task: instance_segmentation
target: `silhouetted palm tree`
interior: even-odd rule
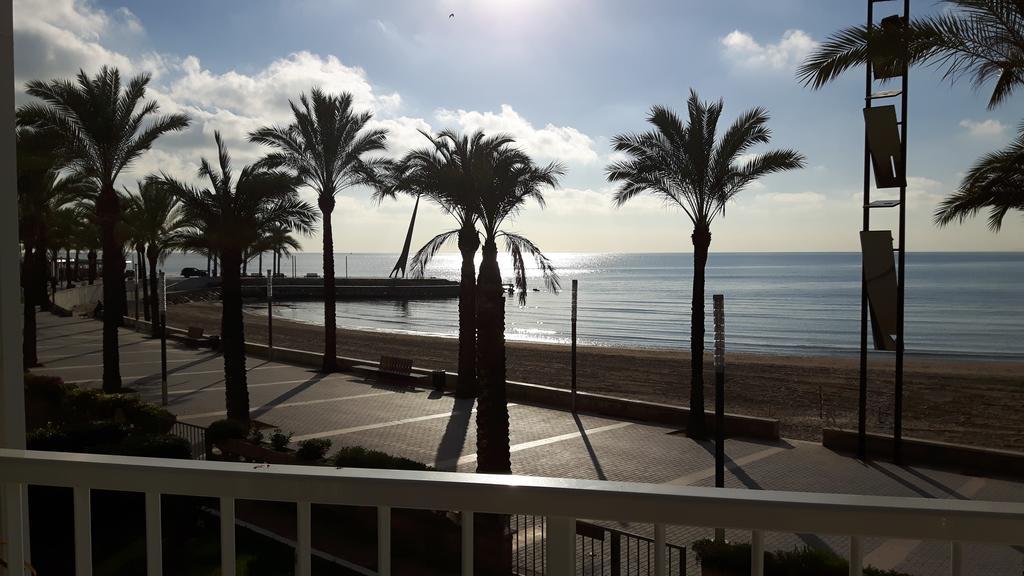
[[[137,194],[131,194],[126,190],[127,197],[126,212],[132,217],[133,239],[145,247],[145,256],[148,263],[148,273],[149,292],[152,296],[148,303],[150,308],[149,315],[152,319],[152,333],[154,337],[159,336],[159,312],[157,263],[163,259],[168,251],[176,248],[180,240],[179,234],[188,225],[181,216],[180,201],[173,188],[165,185],[160,179],[152,177],[137,183]]]
[[[963,179],[958,191],[943,201],[936,210],[935,219],[939,225],[944,226],[955,221],[962,222],[985,208],[989,210],[988,225],[991,230],[998,231],[1006,214],[1011,210],[1024,211],[1024,124],[1022,124],[1014,141],[1004,149],[989,154],[979,159]]]
[[[1002,102],[1024,82],[1024,3],[1016,0],[945,0],[948,9],[924,18],[912,19],[909,26],[874,26],[869,33],[866,26],[849,27],[832,35],[809,55],[798,71],[798,77],[806,84],[818,89],[850,69],[873,61],[900,69],[902,63],[901,46],[905,44],[910,64],[931,64],[943,69],[946,78],[955,79],[967,74],[976,88],[995,80],[989,103],[991,109]]]
[[[723,214],[727,203],[749,184],[766,175],[804,167],[804,156],[792,150],[775,150],[743,158],[754,145],[769,143],[768,114],[762,107],[743,112],[716,142],[718,122],[723,108],[723,102],[702,102],[692,90],[688,102],[688,124],[668,108],[654,106],[647,119],[655,128],[646,133],[617,135],[613,140],[614,149],[629,156],[627,160],[612,163],[607,169],[608,181],[622,183],[614,196],[615,206],[621,206],[639,194],[647,193],[682,209],[690,219],[694,228],[691,238],[694,248],[694,274],[692,294],[690,347],[691,363],[690,414],[687,433],[694,438],[706,437],[703,386],[703,364],[705,317],[705,270],[711,238],[711,225],[716,216]]]
[[[123,257],[115,229],[121,217],[121,207],[115,188],[116,180],[120,173],[150,147],[159,136],[188,127],[189,119],[183,113],[156,117],[147,123],[148,118],[158,113],[159,108],[155,101],[144,100],[150,76],[146,74],[133,77],[123,86],[117,68],[104,67],[91,79],[82,70],[75,80],[32,81],[27,84],[27,93],[42,100],[44,104],[27,104],[20,109],[27,123],[52,129],[60,135],[62,142],[58,149],[72,170],[94,181],[99,191],[96,207],[104,254],[103,389],[108,392],[115,392],[121,389],[117,329],[121,322],[123,293]]]
[[[225,390],[227,418],[243,422],[249,422],[249,404],[246,375],[245,342],[240,273],[243,253],[257,241],[260,229],[270,222],[281,222],[306,233],[311,232],[315,216],[312,206],[300,200],[296,188],[298,182],[292,175],[282,171],[250,166],[243,167],[236,180],[232,171],[230,157],[219,133],[214,133],[219,155],[216,168],[203,158],[198,175],[209,182],[209,188],[196,188],[165,175],[160,182],[179,197],[181,202],[181,216],[194,235],[205,234],[209,244],[222,261],[222,319],[221,334],[225,371]]]
[[[476,190],[478,199],[475,211],[482,234],[482,256],[477,285],[477,325],[478,333],[477,366],[480,391],[478,401],[477,424],[477,471],[485,473],[507,473],[511,472],[506,379],[504,324],[505,315],[503,282],[497,258],[498,242],[503,242],[512,259],[514,283],[519,292],[520,303],[525,303],[527,288],[525,255],[532,256],[548,287],[556,291],[559,285],[554,268],[536,245],[526,238],[503,229],[530,200],[544,207],[543,189],[556,186],[565,169],[556,162],[542,167],[533,163],[529,156],[507,143],[494,148],[474,164],[475,181],[486,184]],[[504,136],[497,136],[496,141],[507,140]]]
[[[19,236],[24,248],[22,276],[24,314],[23,333],[23,363],[26,368],[38,366],[36,309],[46,298],[46,253],[50,246],[50,234],[56,232],[58,212],[68,209],[76,201],[81,188],[84,184],[83,179],[75,175],[62,175],[58,158],[53,154],[56,134],[19,127],[17,131],[17,185],[19,216]]]
[[[337,370],[337,332],[333,229],[331,219],[338,193],[354,185],[378,185],[382,171],[390,164],[383,158],[366,158],[367,154],[385,150],[387,130],[366,127],[372,116],[370,112],[355,112],[351,94],[329,95],[315,87],[308,97],[301,95],[298,104],[290,102],[293,115],[292,123],[286,127],[265,127],[251,133],[250,141],[272,147],[274,151],[260,161],[259,166],[275,169],[285,168],[294,172],[302,182],[317,193],[323,228],[323,260],[325,316],[325,343],[322,370],[328,372]]]
[[[271,222],[265,231],[260,243],[265,249],[273,254],[273,262],[271,268],[274,274],[280,273],[280,260],[282,256],[290,255],[292,250],[300,250],[301,246],[297,239],[292,235],[292,231],[287,225],[277,222]]]
[[[488,172],[477,168],[487,165],[496,153],[513,142],[508,136],[487,137],[481,130],[469,136],[446,130],[434,137],[423,132],[431,146],[409,152],[395,167],[390,188],[378,194],[378,198],[398,192],[426,198],[439,206],[455,220],[457,228],[436,235],[415,253],[412,259],[411,269],[413,277],[422,277],[426,266],[441,248],[455,237],[461,258],[459,314],[458,386],[455,394],[460,397],[473,397],[478,393],[476,367],[476,280],[475,255],[480,245],[476,212],[480,196],[479,189],[490,184],[482,179]]]

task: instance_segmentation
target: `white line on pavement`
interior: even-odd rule
[[[513,445],[510,448],[510,452],[516,452],[567,440],[579,438],[583,435],[579,430],[569,433],[536,440]],[[621,422],[613,424],[585,430],[587,437],[604,432],[631,426],[633,422]],[[458,464],[465,464],[477,461],[477,453],[461,456],[457,461]],[[439,462],[434,466],[440,468],[453,463],[450,459],[445,461]]]
[[[221,391],[225,390],[225,386],[212,386],[208,387],[179,390],[169,390],[168,395],[177,395],[217,391]],[[310,381],[307,377],[306,379],[247,384],[247,388],[253,388],[291,384],[300,384]],[[147,390],[139,394],[143,396],[158,396],[162,393],[158,390]],[[343,378],[324,378],[316,382],[316,384],[338,380],[345,382],[349,380]],[[213,371],[219,373],[223,371]]]
[[[46,362],[59,361],[76,357],[98,356],[102,355],[102,350],[98,350],[88,353],[71,354],[60,356],[43,356],[38,358],[42,362]],[[147,350],[119,351],[119,356],[143,354],[156,354],[160,351],[155,349],[153,350]],[[178,354],[183,353],[176,350],[168,350],[168,354]],[[188,357],[193,357],[190,353]]]
[[[461,412],[448,411],[443,413],[434,414],[380,423],[376,423],[309,434],[293,437],[291,442],[299,442],[307,439],[329,437],[383,428],[453,416]],[[470,409],[470,414],[476,413],[476,408]],[[509,403],[507,407],[511,408],[517,405]]]
[[[43,371],[78,369],[98,368],[102,368],[103,364],[97,365],[85,365],[63,366],[48,366],[43,368]],[[145,365],[150,364],[160,364],[161,360],[157,359],[152,361],[134,362],[121,362],[119,366]],[[197,360],[193,358],[187,358],[183,359],[168,359],[167,363],[183,363]],[[221,356],[217,355],[201,360],[202,363],[210,360],[215,360]]]
[[[279,408],[311,405],[315,404],[344,401],[393,394],[394,392],[387,391],[340,397],[292,402],[273,405],[269,404],[257,407],[251,410],[256,411],[262,410],[269,411]],[[212,412],[200,413],[184,415],[177,415],[178,419],[185,420],[216,416],[226,415],[227,411],[214,411]]]
[[[222,374],[224,369],[217,370],[195,371],[187,372],[169,373],[167,377],[172,378],[201,375],[218,374]],[[138,379],[154,377],[158,377],[160,373],[150,373],[150,374],[127,376],[122,376],[122,381],[127,380],[133,380],[130,384],[138,383]],[[255,368],[249,368],[247,371],[288,368],[297,368],[294,366],[281,364],[281,365],[260,366]],[[90,379],[68,380],[63,381],[67,384],[78,384],[94,382],[99,382],[103,378],[88,378]],[[46,374],[45,368],[35,373]]]
[[[786,450],[786,448],[774,447],[762,450],[733,460],[726,464],[726,469],[733,470],[754,462],[767,458],[782,451]],[[691,485],[714,476],[715,472],[714,466],[669,481],[664,484],[673,485]]]

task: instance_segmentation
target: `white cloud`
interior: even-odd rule
[[[802,192],[772,192],[759,194],[753,198],[755,202],[764,202],[791,207],[819,207],[825,204],[826,198],[825,194],[811,191],[806,191]]]
[[[500,113],[459,110],[454,111],[444,109],[438,110],[435,114],[436,119],[443,124],[456,125],[462,130],[467,132],[481,130],[490,133],[506,133],[515,138],[517,143],[525,151],[540,158],[570,162],[593,163],[599,158],[593,147],[594,143],[590,137],[572,127],[560,127],[549,123],[543,128],[536,128],[509,105],[503,103]]]
[[[801,30],[787,30],[777,43],[760,44],[750,34],[735,30],[721,39],[725,57],[738,66],[750,69],[790,70],[801,62],[808,53],[819,45],[809,34]]]
[[[1006,130],[1006,126],[996,119],[989,119],[982,121],[978,121],[971,119],[965,119],[960,121],[959,125],[966,130],[971,137],[987,138],[1001,136]]]

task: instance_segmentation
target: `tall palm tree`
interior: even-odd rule
[[[137,183],[137,193],[128,195],[126,211],[133,216],[133,235],[136,241],[145,246],[145,256],[148,263],[148,273],[149,292],[152,296],[148,302],[150,310],[149,315],[152,319],[152,332],[154,337],[159,336],[158,318],[159,314],[157,265],[169,250],[176,248],[180,240],[179,233],[185,228],[187,223],[181,216],[180,205],[181,201],[172,188],[167,186],[158,178],[152,177]]]
[[[477,284],[477,327],[478,333],[477,366],[480,389],[477,416],[477,471],[485,473],[511,473],[508,410],[507,404],[504,323],[505,315],[503,283],[497,257],[499,240],[504,244],[512,259],[514,282],[519,292],[520,304],[526,303],[527,283],[525,255],[532,256],[549,289],[558,290],[559,283],[554,268],[538,247],[526,238],[506,230],[506,226],[530,200],[544,207],[543,189],[556,186],[565,169],[555,162],[546,166],[537,166],[527,154],[507,143],[494,148],[474,166],[476,182],[487,183],[477,189],[476,215],[482,234],[482,257]],[[507,141],[507,137],[497,136],[498,141]]]
[[[1017,136],[1008,146],[1001,150],[986,155],[979,160],[965,176],[958,191],[943,201],[936,210],[935,220],[941,227],[956,221],[961,222],[984,209],[989,209],[988,225],[991,230],[998,231],[1001,227],[1004,218],[1010,210],[1024,211],[1024,123],[1022,123]]]
[[[437,252],[454,238],[461,256],[459,308],[458,386],[456,392],[457,397],[475,397],[478,391],[476,373],[476,279],[475,256],[480,246],[476,211],[480,197],[479,190],[490,184],[481,178],[489,172],[483,169],[500,150],[512,143],[512,139],[503,135],[488,137],[480,130],[469,136],[445,129],[435,137],[423,132],[430,143],[428,147],[411,151],[395,165],[389,187],[376,195],[380,198],[401,192],[432,201],[455,220],[456,228],[438,234],[417,251],[412,260],[411,271],[413,277],[422,277],[426,267]]]
[[[121,207],[115,185],[120,173],[152,146],[153,142],[162,135],[184,129],[189,125],[189,118],[181,113],[153,117],[160,111],[157,102],[144,100],[150,78],[148,74],[136,75],[123,85],[118,69],[103,66],[93,78],[81,70],[75,80],[30,81],[26,93],[43,101],[23,106],[20,111],[29,123],[54,130],[62,137],[59,151],[74,171],[94,181],[99,191],[96,207],[105,263],[103,270],[104,313],[103,324],[103,389],[107,392],[118,392],[121,388],[117,330],[121,321],[123,293],[123,266],[122,245],[118,240],[115,229],[121,217]]]
[[[291,250],[300,250],[301,246],[298,240],[292,235],[292,231],[290,227],[283,223],[277,222],[273,222],[268,225],[260,242],[265,249],[273,255],[272,270],[272,274],[277,274],[280,270],[279,265],[281,257],[291,254]]]
[[[36,307],[46,300],[45,276],[46,272],[46,253],[50,246],[50,233],[55,229],[58,212],[68,209],[76,200],[80,189],[85,183],[74,174],[62,175],[58,159],[53,153],[56,134],[19,127],[16,134],[17,168],[17,185],[19,216],[19,236],[24,248],[22,275],[24,315],[23,332],[23,363],[25,367],[39,366],[37,351]]]
[[[222,322],[221,333],[225,372],[225,390],[227,418],[245,423],[249,422],[249,403],[246,375],[245,343],[240,274],[243,253],[258,240],[259,231],[271,222],[282,222],[304,233],[311,233],[315,218],[312,206],[300,200],[296,188],[298,181],[288,172],[252,166],[243,167],[236,179],[232,169],[229,153],[219,133],[214,133],[219,156],[216,167],[203,158],[198,174],[201,179],[208,180],[209,188],[196,188],[165,175],[160,180],[160,186],[174,193],[180,200],[181,217],[192,230],[192,235],[204,234],[222,263]]]
[[[688,433],[693,438],[706,438],[703,385],[703,366],[705,319],[705,270],[711,238],[711,225],[716,216],[723,214],[727,203],[751,183],[766,175],[804,167],[804,157],[794,150],[775,150],[743,158],[754,145],[769,143],[771,134],[767,124],[769,118],[765,109],[759,107],[743,112],[716,142],[718,122],[723,109],[723,101],[703,103],[692,89],[688,102],[688,124],[668,108],[655,105],[647,119],[654,129],[645,133],[617,135],[613,141],[614,150],[628,155],[628,159],[612,163],[607,169],[607,180],[621,184],[612,201],[620,207],[641,193],[650,194],[683,210],[693,224],[694,272],[691,307],[691,331],[690,338],[691,376]]]
[[[867,26],[852,26],[833,34],[808,56],[797,72],[798,78],[813,88],[823,87],[850,69],[871,62],[901,68],[903,57],[899,48],[905,44],[909,65],[926,64],[940,67],[947,79],[954,80],[967,75],[976,88],[995,80],[988,107],[993,108],[1003,102],[1024,83],[1024,3],[1016,0],[943,0],[948,9],[927,17],[911,20],[908,26],[873,26],[869,32]]]
[[[385,159],[366,155],[386,150],[386,129],[366,127],[372,116],[370,112],[355,112],[351,94],[330,95],[314,87],[308,96],[301,94],[298,104],[290,102],[293,117],[291,125],[261,128],[250,134],[250,141],[271,147],[273,151],[260,162],[260,166],[274,169],[285,168],[295,173],[302,183],[317,193],[323,228],[323,255],[325,322],[325,343],[322,370],[328,372],[337,370],[337,332],[333,229],[331,221],[337,194],[352,186],[361,185],[378,186],[383,172],[390,163]]]

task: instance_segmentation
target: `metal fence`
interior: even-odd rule
[[[583,521],[576,521],[576,558],[577,574],[584,576],[650,576],[654,574],[654,556],[656,548],[653,539],[640,535]],[[545,574],[545,522],[542,516],[516,515],[508,517],[508,526],[512,541],[514,573],[521,576],[537,576]],[[666,576],[685,576],[687,572],[686,547],[666,543]]]
[[[206,429],[200,426],[178,421],[176,421],[170,430],[170,434],[183,438],[189,442],[192,454],[192,459],[197,460],[207,460]]]

